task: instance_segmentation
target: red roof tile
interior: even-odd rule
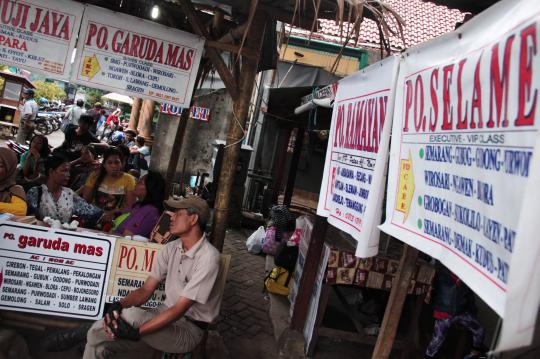
[[[403,41],[397,37],[392,36],[390,40],[392,48],[403,49],[441,35],[447,32],[454,30],[456,23],[462,21],[466,14],[459,11],[420,0],[385,0],[402,18],[405,22],[404,33],[406,44],[404,47]],[[341,35],[339,24],[332,20],[318,19],[319,30],[311,36],[314,39],[341,44],[344,42],[347,33],[347,29],[352,26],[347,23],[343,23],[343,29]],[[355,47],[360,47],[362,43],[379,44],[379,31],[374,20],[365,19],[361,25],[359,44]],[[296,36],[305,37],[309,37],[309,31],[297,28],[293,28],[292,35]],[[349,46],[354,46],[354,41],[350,41]]]

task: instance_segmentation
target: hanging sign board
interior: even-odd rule
[[[209,119],[210,109],[202,107],[191,106],[190,111],[190,118],[202,121],[207,123]],[[182,108],[168,103],[160,103],[160,112],[165,114],[174,115],[181,115]]]
[[[328,217],[328,222],[338,228],[352,235],[358,242],[356,254],[359,258],[377,255],[378,249],[379,231],[377,227],[380,223],[384,188],[393,103],[393,90],[398,68],[398,58],[393,56],[384,60],[343,79],[339,82],[335,100],[322,183],[318,205],[317,214]]]
[[[6,221],[0,224],[0,309],[87,319],[99,319],[102,315],[108,276],[108,269],[112,261],[115,238],[95,234],[71,232]]]
[[[160,106],[160,112],[165,114],[172,115],[177,115],[177,116],[181,115],[182,109],[181,107],[172,105],[173,104],[165,103],[161,103]]]
[[[192,106],[190,110],[190,118],[205,122],[208,122],[209,119],[210,109],[202,107],[200,107]]]
[[[73,1],[57,0],[53,1],[37,0],[20,1],[4,0],[0,2],[0,63],[26,69],[32,72],[37,72],[58,79],[69,80],[71,56],[74,48],[84,8],[82,4]]]
[[[465,282],[503,318],[509,283],[510,264],[520,266],[521,258],[531,256],[530,252],[514,252],[516,240],[530,241],[534,238],[521,238],[517,230],[520,216],[530,210],[523,205],[540,121],[540,12],[536,1],[502,1],[474,18],[456,31],[410,49],[404,54],[396,87],[396,102],[394,115],[387,196],[386,221],[381,230],[438,259]],[[530,309],[529,315],[535,318],[538,306]]]
[[[112,302],[117,301],[126,296],[128,293],[141,287],[151,272],[154,261],[159,251],[163,247],[161,244],[140,242],[131,240],[119,239],[116,244],[107,293],[107,302]],[[152,296],[142,307],[155,308],[163,302],[165,297],[164,282],[162,282]]]
[[[204,45],[204,39],[195,35],[130,16],[87,5],[82,22],[78,48],[71,82],[129,95],[159,101],[166,101],[175,106],[184,107],[189,104]]]

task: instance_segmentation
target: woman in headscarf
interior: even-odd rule
[[[26,215],[27,208],[26,197],[24,190],[22,187],[16,184],[17,157],[13,151],[7,148],[0,148],[0,213],[9,213],[15,215],[22,216]]]

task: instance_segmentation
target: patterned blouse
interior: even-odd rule
[[[29,190],[27,194],[27,200],[29,212],[34,214],[38,218],[42,219],[47,216],[59,220],[63,223],[70,222],[73,215],[75,215],[85,220],[97,220],[103,214],[102,210],[88,203],[71,189],[66,187],[62,187],[62,191],[57,201],[56,201],[46,185],[41,185],[42,191],[41,199],[39,202],[39,209],[37,208],[38,204],[38,187],[34,187]]]

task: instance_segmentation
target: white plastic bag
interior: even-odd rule
[[[260,226],[256,231],[251,234],[248,238],[246,242],[246,246],[249,253],[254,254],[258,254],[261,252],[263,243],[265,236],[265,230],[263,226]]]

